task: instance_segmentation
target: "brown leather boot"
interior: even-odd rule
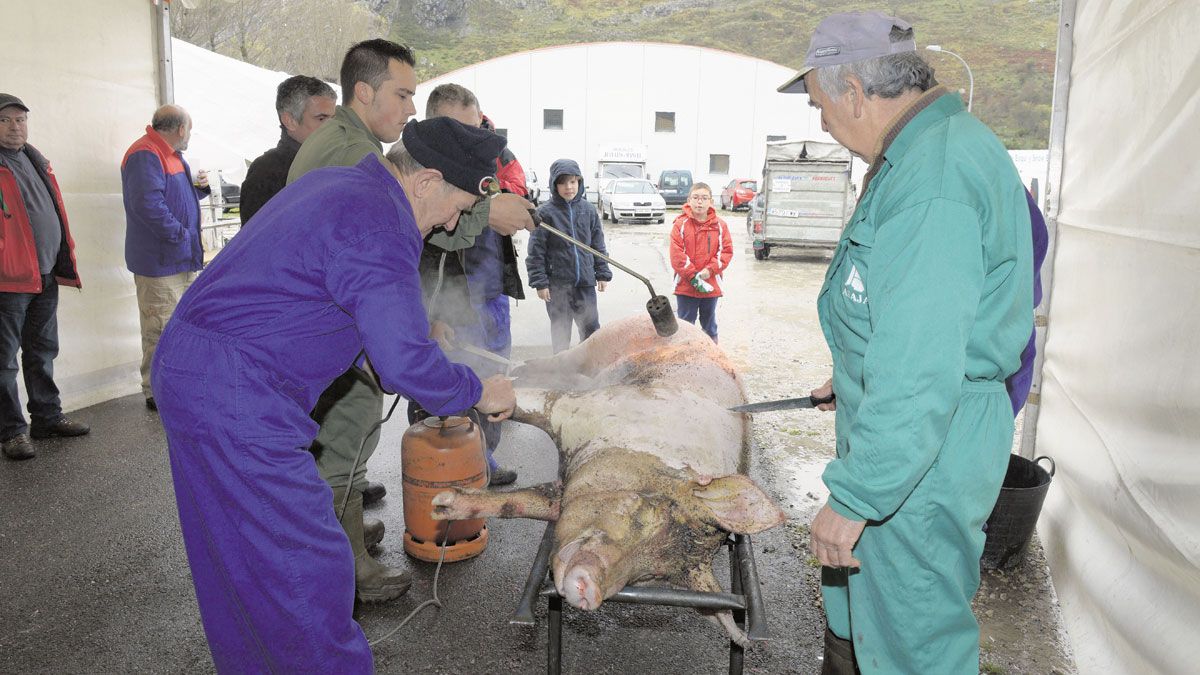
[[[376,561],[366,550],[363,520],[362,493],[356,490],[351,490],[346,508],[340,521],[349,539],[354,556],[355,568],[356,596],[363,602],[380,602],[398,598],[406,592],[411,585],[411,575],[406,571],[395,568],[390,568]],[[345,494],[345,488],[336,488],[334,492],[334,511],[340,507]]]

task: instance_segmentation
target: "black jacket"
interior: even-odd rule
[[[539,289],[555,286],[595,286],[597,281],[609,281],[613,277],[607,262],[540,227],[530,235],[526,263],[530,286]],[[603,253],[607,253],[600,218],[594,206],[585,199],[585,190],[581,177],[577,195],[568,203],[558,193],[554,182],[562,175],[581,175],[578,164],[571,160],[556,160],[551,166],[549,183],[552,194],[551,199],[538,208],[538,215],[542,221]]]
[[[266,152],[253,161],[249,167],[240,191],[240,209],[241,221],[244,225],[271,198],[285,187],[289,169],[301,145],[288,134],[285,128],[281,126],[281,137],[276,147]]]

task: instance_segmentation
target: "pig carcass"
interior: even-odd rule
[[[749,440],[749,416],[728,412],[729,407],[745,403],[744,389],[730,361],[708,336],[690,324],[682,323],[674,337],[658,337],[649,318],[642,316],[608,324],[578,346],[553,357],[529,362],[515,372],[519,410],[513,419],[546,430],[560,450],[560,481],[509,493],[462,489],[440,493],[434,499],[434,518],[522,517],[557,521],[551,568],[557,590],[570,605],[592,611],[627,584],[652,584],[712,592],[721,590],[711,567],[712,558],[730,533],[757,533],[782,523],[786,517],[769,496],[744,474]],[[728,611],[712,615],[738,643],[747,643]]]

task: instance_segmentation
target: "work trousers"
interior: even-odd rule
[[[558,353],[570,347],[571,340],[572,324],[578,327],[579,341],[583,342],[600,327],[598,312],[596,290],[594,286],[552,285],[550,289],[550,298],[546,305],[551,324],[551,340],[554,353]]]
[[[370,673],[374,665],[367,639],[352,617],[355,591],[354,560],[349,541],[334,513],[332,490],[320,479],[308,446],[317,427],[306,411],[278,387],[279,376],[259,369],[241,352],[237,340],[174,320],[162,336],[153,370],[153,387],[166,438],[181,527],[201,618],[218,673]]]
[[[42,293],[18,293],[0,292],[0,398],[0,440],[6,440],[28,431],[28,425],[21,409],[17,385],[18,363],[17,355],[20,350],[20,369],[24,376],[30,416],[38,422],[52,422],[62,415],[59,391],[53,379],[53,361],[59,350],[56,316],[59,292],[58,285],[53,274],[42,275]]]
[[[381,429],[376,425],[383,415],[383,393],[372,373],[362,368],[352,367],[336,379],[321,395],[311,416],[321,427],[311,447],[319,474],[332,488],[344,488],[353,470],[353,488],[360,491],[367,487],[366,465],[378,445]]]
[[[1013,429],[1011,406],[1003,382],[967,382],[937,459],[900,508],[883,522],[868,522],[853,552],[863,566],[856,569],[822,568],[823,599],[829,628],[840,639],[853,641],[854,657],[863,675],[901,673],[978,674],[979,664],[979,628],[970,604],[979,586],[979,563],[986,537],[982,529],[995,503],[1008,465]]]
[[[134,275],[139,312],[142,352],[142,360],[140,370],[143,394],[147,399],[154,396],[151,385],[151,365],[158,342],[163,331],[181,297],[197,276],[196,272],[189,271],[167,276],[157,277]]]
[[[702,330],[717,343],[718,335],[716,317],[716,309],[718,297],[700,298],[677,294],[677,313],[679,318],[695,325],[698,314]]]

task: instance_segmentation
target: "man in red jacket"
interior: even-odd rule
[[[27,142],[29,109],[16,95],[0,94],[0,253],[0,439],[4,456],[13,461],[36,456],[30,437],[79,436],[91,431],[87,425],[67,419],[63,414],[58,389],[53,380],[53,360],[58,353],[57,312],[59,284],[81,287],[60,189],[47,159]],[[17,353],[20,349],[32,426],[27,424],[20,407],[16,378],[18,370]]]

